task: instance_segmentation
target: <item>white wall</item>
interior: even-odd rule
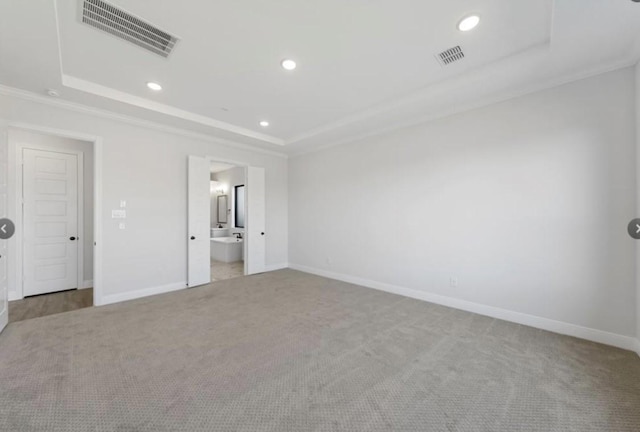
[[[289,160],[289,257],[295,267],[462,307],[565,331],[569,327],[582,337],[586,335],[627,346],[636,332],[635,243],[626,233],[627,222],[635,215],[635,161],[634,70],[625,69],[354,143],[296,157]],[[450,286],[450,277],[457,278],[458,287]]]
[[[83,214],[84,228],[81,238],[83,242],[83,279],[79,281],[80,287],[85,282],[90,283],[93,278],[93,214],[94,178],[93,161],[94,155],[93,144],[88,142],[38,133],[10,127],[8,134],[9,145],[15,145],[17,149],[30,148],[58,151],[79,151],[83,153]],[[15,194],[15,179],[9,179],[10,195]],[[10,298],[15,298],[19,295],[14,285],[10,290]],[[20,171],[11,171],[15,174],[20,176]]]
[[[232,147],[192,136],[177,134],[79,111],[50,105],[46,103],[12,96],[0,95],[0,127],[6,128],[7,122],[18,122],[103,137],[102,186],[101,215],[103,219],[102,246],[103,302],[116,301],[184,286],[186,282],[187,243],[187,158],[189,154],[214,157],[264,167],[266,172],[266,223],[269,234],[266,245],[266,264],[272,268],[287,262],[287,162],[285,158]],[[119,207],[120,200],[127,200],[126,230],[118,230],[118,220],[110,218],[111,210]]]
[[[636,196],[636,213],[635,217],[640,217],[640,63],[638,63],[635,68],[636,76],[635,82],[636,106]],[[636,350],[640,356],[640,241],[636,241],[636,329],[637,345]]]
[[[234,233],[238,232],[245,233],[245,228],[235,228],[235,192],[234,187],[240,185],[245,185],[246,181],[246,173],[244,167],[234,167],[234,168],[213,174],[214,179],[226,185],[227,189],[228,200],[227,200],[229,212],[228,213],[229,217],[227,226],[230,230],[230,233]]]

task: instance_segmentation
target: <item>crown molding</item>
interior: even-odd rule
[[[54,107],[130,124],[162,132],[169,133],[185,137],[222,145],[229,147],[287,159],[288,155],[282,151],[277,151],[265,149],[258,147],[221,138],[213,137],[209,135],[171,126],[164,125],[160,123],[139,118],[85,105],[79,103],[56,99],[37,94],[32,92],[3,85],[0,84],[0,95],[9,96]]]
[[[27,91],[0,84],[0,94],[16,97],[25,100],[114,120],[186,137],[214,143],[230,147],[283,158],[294,157],[325,150],[334,147],[365,139],[433,121],[523,96],[628,67],[638,64],[640,60],[634,51],[630,56],[620,61],[572,74],[558,77],[517,90],[487,97],[465,105],[460,105],[452,109],[404,122],[396,123],[386,127],[371,129],[364,133],[333,141],[319,146],[313,145],[308,148],[297,151],[289,146],[295,143],[295,140],[283,142],[283,151],[275,151],[183,129],[143,119],[60,99],[55,99]],[[309,137],[328,132],[353,123],[359,120],[363,121],[376,114],[390,111],[403,105],[396,101],[388,105],[388,108],[379,107],[373,112],[362,113],[355,118],[347,120],[328,126],[309,134]]]
[[[349,125],[368,120],[370,118],[385,114],[423,100],[428,100],[431,96],[431,91],[436,90],[441,92],[449,88],[457,88],[456,82],[463,79],[473,73],[484,71],[485,73],[489,68],[494,67],[498,63],[503,63],[506,61],[513,61],[514,58],[530,57],[540,52],[547,52],[550,46],[550,35],[547,41],[530,47],[524,51],[516,54],[507,56],[490,63],[460,73],[433,83],[400,97],[391,98],[384,102],[378,103],[333,122],[302,133],[287,140],[286,144],[291,145],[313,137],[318,136]]]
[[[514,90],[492,95],[464,105],[459,105],[454,108],[403,122],[397,122],[388,126],[375,129],[343,139],[339,139],[319,146],[311,145],[307,148],[298,151],[290,150],[290,157],[296,157],[321,151],[334,147],[389,133],[398,130],[427,123],[513,99],[564,85],[592,77],[640,64],[640,58],[633,52],[622,60],[575,73],[563,75]],[[390,112],[395,108],[399,108],[404,104],[397,101],[384,107],[379,107],[369,115],[360,114],[355,116],[352,120],[343,120],[333,125],[329,125],[314,133],[309,133],[305,138],[325,133],[356,122],[359,120],[364,121],[378,113]],[[286,143],[292,146],[301,137]]]
[[[72,76],[63,74],[62,79],[63,86],[131,105],[174,117],[222,130],[268,143],[282,146],[285,144],[282,139],[250,130],[211,118],[137,96],[95,83]]]

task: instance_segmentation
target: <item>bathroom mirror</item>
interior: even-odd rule
[[[228,211],[227,213],[228,206],[227,199],[227,195],[219,195],[217,198],[217,213],[218,223],[226,223],[228,222],[227,217]]]

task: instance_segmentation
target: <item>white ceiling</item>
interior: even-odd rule
[[[42,94],[49,88],[59,89],[63,99],[278,152],[294,153],[351,140],[607,70],[636,63],[640,53],[640,5],[627,0],[459,0],[440,1],[410,0],[324,0],[316,3],[293,0],[216,0],[110,0],[116,5],[181,38],[173,53],[167,60],[79,22],[79,0],[11,0],[0,2],[0,81],[2,85]],[[458,44],[465,50],[465,60],[441,68],[434,55]],[[458,32],[456,23],[471,12],[482,16],[481,24],[469,33]],[[288,73],[278,65],[285,58],[295,59],[300,67]],[[157,94],[145,88],[146,81],[159,81],[165,89]],[[257,125],[262,118],[271,122],[267,129]]]

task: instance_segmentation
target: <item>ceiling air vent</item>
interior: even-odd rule
[[[442,66],[445,66],[456,61],[463,59],[465,56],[461,46],[457,46],[446,50],[436,55],[437,59]]]
[[[127,41],[163,57],[168,57],[178,40],[178,38],[169,34],[150,24],[102,0],[82,0],[82,22]]]

